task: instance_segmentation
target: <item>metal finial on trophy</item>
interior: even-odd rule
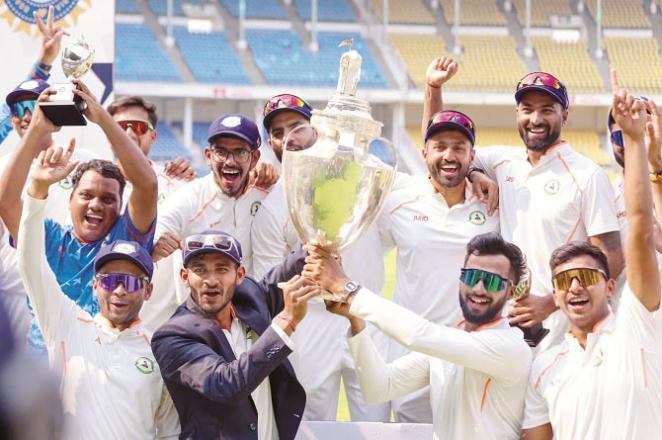
[[[336,93],[341,95],[352,96],[356,95],[358,83],[360,79],[361,71],[362,58],[356,50],[350,49],[353,43],[353,39],[345,39],[339,45],[339,47],[348,46],[350,47],[348,51],[343,54],[340,59],[339,76]]]

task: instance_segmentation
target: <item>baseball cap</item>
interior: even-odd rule
[[[308,120],[310,120],[312,113],[312,107],[307,102],[295,95],[289,94],[280,94],[269,99],[265,105],[263,111],[263,124],[268,132],[272,119],[277,115],[285,111],[291,111],[299,113]]]
[[[468,138],[473,146],[475,143],[475,130],[473,121],[465,114],[458,111],[448,110],[435,113],[428,123],[424,141],[427,142],[430,136],[442,130],[457,130],[463,133]]]
[[[515,95],[516,102],[519,103],[523,95],[531,91],[539,91],[547,94],[559,102],[565,110],[569,108],[569,101],[566,88],[555,76],[545,72],[531,72],[523,77],[517,84]]]
[[[236,137],[249,143],[252,150],[258,149],[261,143],[261,139],[257,125],[250,119],[240,114],[226,114],[220,116],[213,121],[210,126],[208,132],[208,142],[211,142],[215,138],[222,135]]]
[[[110,261],[119,260],[126,260],[138,266],[148,277],[151,280],[153,273],[153,262],[151,257],[147,250],[134,241],[117,240],[107,244],[102,245],[95,258],[94,265],[95,272],[98,272],[103,265]]]
[[[50,86],[47,82],[40,79],[31,79],[22,82],[11,92],[6,96],[6,103],[9,105],[13,104],[19,97],[24,96],[28,96],[37,99],[41,93],[45,90]]]
[[[197,255],[208,253],[218,253],[226,256],[235,262],[240,265],[242,258],[242,252],[240,243],[231,235],[222,231],[206,231],[200,234],[194,234],[189,236],[184,240],[183,261],[185,268],[190,260]]]

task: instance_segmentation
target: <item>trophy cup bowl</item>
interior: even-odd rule
[[[75,84],[70,83],[63,83],[53,84],[52,87],[56,90],[55,94],[49,96],[49,100],[39,104],[43,112],[55,125],[62,126],[74,126],[87,125],[87,122],[83,115],[85,104],[80,97],[74,94]],[[87,42],[83,36],[79,36],[65,46],[62,53],[61,62],[63,72],[67,78],[78,78],[82,76],[91,68],[94,58],[94,50],[91,45]]]

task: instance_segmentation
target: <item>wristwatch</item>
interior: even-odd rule
[[[337,297],[339,302],[347,303],[351,297],[355,295],[361,288],[359,284],[355,282],[350,280],[345,284],[343,292]]]
[[[650,178],[651,182],[656,183],[662,182],[662,169],[661,171],[657,171],[653,172],[650,173]]]
[[[478,172],[484,175],[486,175],[485,171],[482,169],[475,166],[471,165],[468,169],[466,176],[467,180],[472,183],[473,183],[473,180],[471,178],[471,173],[474,172]]]

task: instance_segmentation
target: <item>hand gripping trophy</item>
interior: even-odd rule
[[[518,326],[523,332],[525,340],[530,347],[536,347],[549,332],[547,328],[543,327],[542,323],[539,323],[530,328],[526,328]],[[514,290],[513,297],[516,301],[524,298],[530,294],[531,280],[531,271],[527,268]]]
[[[289,216],[301,242],[318,245],[334,254],[358,238],[375,219],[381,210],[395,178],[395,166],[387,165],[369,151],[369,143],[380,136],[382,124],[371,117],[369,103],[355,96],[360,78],[362,57],[354,50],[349,50],[342,55],[340,61],[340,72],[336,91],[324,110],[313,110],[311,125],[299,128],[290,133],[286,139],[283,157],[283,174],[285,195]],[[334,300],[333,294],[327,292],[321,296],[325,299]],[[391,148],[395,158],[395,150],[390,142],[382,141]]]
[[[83,115],[85,104],[80,97],[74,94],[73,91],[76,87],[72,82],[52,84],[57,93],[49,96],[49,100],[39,104],[43,112],[55,125],[62,126],[74,126],[87,125],[87,122]],[[63,72],[67,78],[78,78],[82,76],[91,68],[94,58],[94,50],[82,35],[68,44],[63,50],[61,61]]]

